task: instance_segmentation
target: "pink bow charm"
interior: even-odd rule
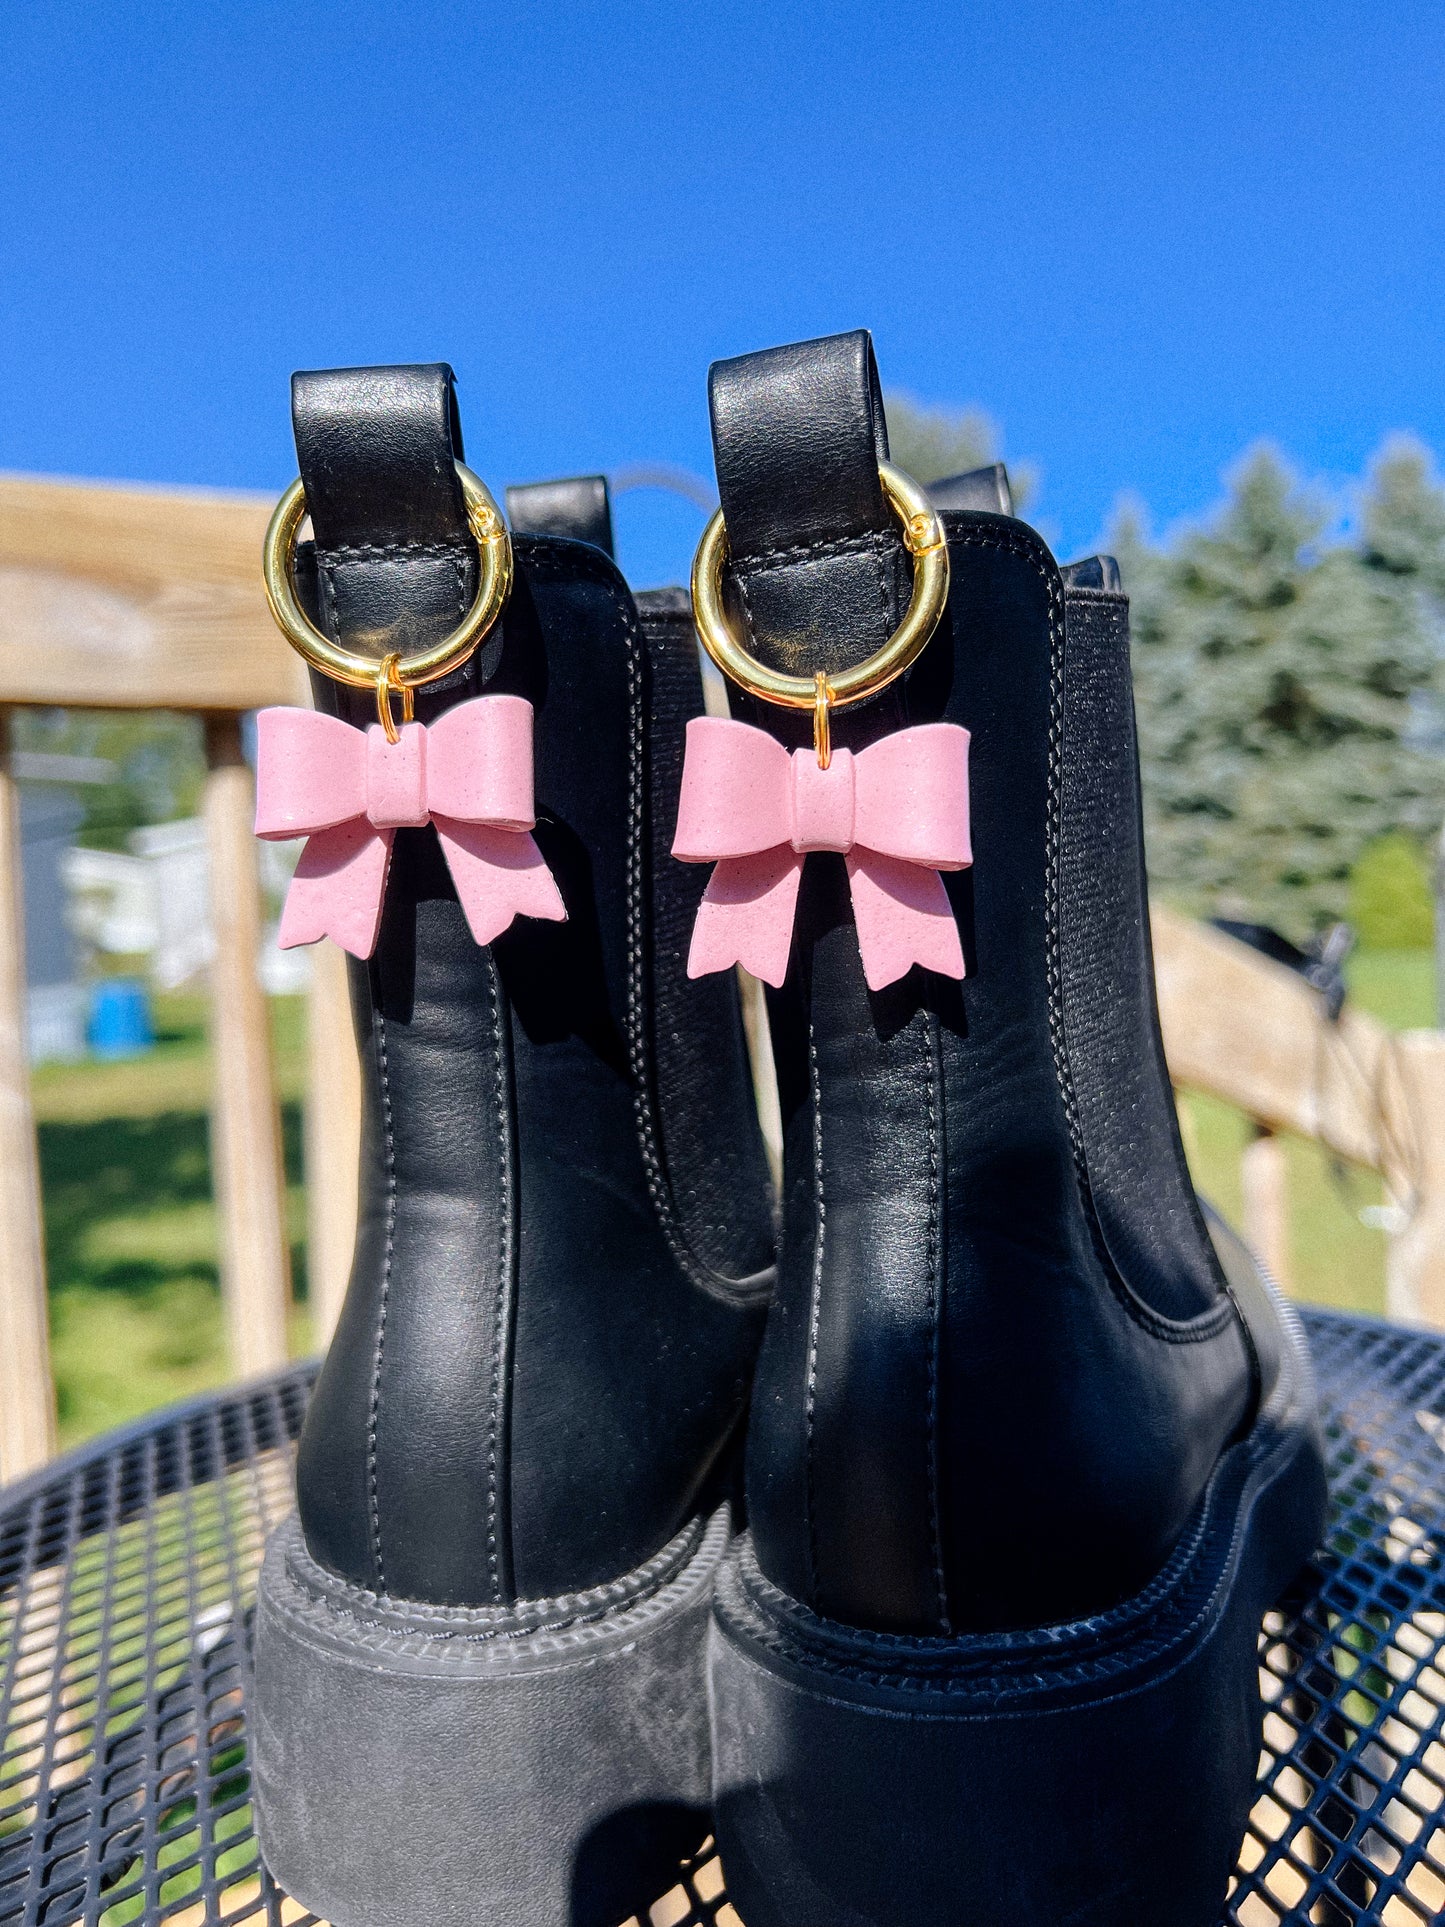
[[[804,852],[821,849],[845,854],[865,978],[873,991],[897,980],[916,962],[953,979],[964,977],[964,963],[958,931],[939,872],[971,864],[967,772],[969,732],[956,724],[930,724],[905,729],[856,753],[836,748],[825,771],[811,750],[788,751],[766,732],[734,720],[703,717],[689,721],[674,855],[684,862],[716,861],[695,924],[687,970],[693,978],[739,964],[764,981],[779,987],[785,977]]]
[[[434,823],[470,930],[478,944],[488,944],[519,915],[559,921],[567,917],[560,893],[534,839],[532,705],[520,697],[497,695],[473,699],[446,712],[431,725],[404,724],[394,745],[376,723],[364,731],[314,711],[271,708],[259,712],[256,835],[273,840],[308,837],[285,902],[279,937],[281,948],[308,944],[328,935],[355,957],[370,957],[376,944],[395,829]]]

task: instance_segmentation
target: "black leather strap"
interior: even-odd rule
[[[1013,516],[1015,512],[1012,491],[1005,464],[994,463],[950,476],[928,484],[927,491],[936,508],[950,510],[977,510]]]
[[[719,493],[728,531],[733,617],[745,623],[759,659],[797,675],[841,669],[875,652],[896,626],[909,594],[910,569],[897,524],[883,494],[877,465],[888,458],[887,429],[870,335],[860,330],[717,362],[710,371],[710,404]],[[773,710],[766,720],[782,734],[797,734],[785,712]]]
[[[1118,595],[1123,590],[1118,562],[1110,555],[1095,555],[1061,567],[1061,576],[1066,590],[1092,589]]]
[[[586,542],[611,557],[614,553],[613,529],[607,480],[604,475],[591,475],[507,487],[505,512],[514,534],[553,536]]]
[[[356,650],[407,654],[445,634],[467,608],[475,588],[477,561],[454,464],[463,455],[452,370],[444,363],[298,373],[292,377],[292,409],[298,457],[314,534],[318,592],[323,626]]]

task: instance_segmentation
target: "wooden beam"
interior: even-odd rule
[[[122,708],[174,708],[216,712],[307,700],[304,669],[269,617],[261,582],[260,552],[271,503],[268,497],[205,491],[172,491],[0,475],[0,689],[9,703]]]
[[[1293,971],[1218,931],[1156,906],[1152,921],[1161,1025],[1171,1074],[1177,1084],[1219,1096],[1269,1128],[1315,1138],[1349,1162],[1380,1170],[1386,1153],[1380,1130],[1381,1092],[1390,1074],[1391,1036],[1384,1026],[1347,1005],[1337,1024],[1328,1021],[1319,994]]]
[[[1412,1031],[1396,1037],[1396,1062],[1391,1129],[1394,1169],[1386,1174],[1387,1185],[1403,1221],[1388,1247],[1386,1273],[1387,1310],[1392,1317],[1421,1322],[1445,1330],[1445,1031]]]
[[[346,955],[328,939],[312,947],[312,977],[308,1000],[308,1071],[305,1116],[305,1162],[308,1222],[307,1271],[313,1338],[318,1350],[329,1346],[348,1286],[355,1244],[358,1202],[361,1110],[361,1075],[351,1015]]]
[[[18,787],[10,770],[11,720],[9,709],[0,709],[0,1482],[16,1478],[44,1463],[55,1451],[55,1397],[49,1356],[47,1292],[36,1139],[31,1105],[26,1018],[26,973]]]
[[[1391,1315],[1445,1329],[1445,1031],[1393,1032],[1350,1006],[1332,1023],[1318,994],[1294,972],[1214,930],[1155,907],[1152,918],[1161,1023],[1171,1076],[1178,1085],[1210,1093],[1243,1110],[1263,1131],[1245,1155],[1245,1231],[1272,1269],[1288,1257],[1284,1247],[1281,1154],[1269,1134],[1278,1130],[1317,1140],[1346,1161],[1380,1172],[1401,1219],[1386,1252],[1387,1307]]]
[[[1289,1233],[1288,1182],[1284,1148],[1278,1137],[1266,1127],[1258,1127],[1241,1156],[1241,1176],[1244,1237],[1276,1284],[1287,1292],[1292,1286]]]
[[[284,1182],[267,1007],[257,974],[261,922],[254,834],[254,783],[242,753],[239,718],[213,715],[206,722],[208,772],[204,806],[210,864],[210,893],[215,952],[210,969],[213,1070],[212,1167],[220,1224],[221,1272],[233,1371],[243,1379],[280,1366],[288,1356],[289,1256],[284,1217]]]

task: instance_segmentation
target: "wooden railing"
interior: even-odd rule
[[[255,969],[261,929],[251,774],[241,754],[240,717],[267,703],[309,701],[305,674],[264,610],[258,560],[269,504],[261,498],[0,478],[0,1479],[43,1463],[55,1445],[39,1178],[27,1059],[18,795],[9,764],[9,715],[21,705],[184,710],[204,718],[208,769],[205,804],[216,950],[210,974],[213,1179],[220,1226],[221,1281],[232,1370],[244,1377],[284,1362],[290,1289],[277,1106],[265,1005]],[[1153,923],[1166,1048],[1175,1082],[1225,1098],[1256,1122],[1242,1171],[1247,1233],[1287,1282],[1287,1198],[1279,1132],[1317,1139],[1345,1161],[1380,1171],[1398,1213],[1387,1268],[1390,1310],[1445,1326],[1445,1036],[1435,1031],[1393,1035],[1350,1008],[1331,1025],[1316,993],[1290,972],[1216,933],[1160,910]],[[304,1137],[312,1323],[320,1343],[330,1335],[345,1287],[355,1229],[359,1083],[341,954],[325,943],[313,952]]]
[[[1445,1031],[1393,1032],[1348,1004],[1332,1022],[1319,993],[1295,973],[1216,931],[1157,907],[1152,918],[1161,1017],[1168,1060],[1175,1084],[1221,1097],[1253,1119],[1256,1135],[1243,1154],[1244,1232],[1285,1286],[1289,1280],[1285,1163],[1279,1133],[1316,1140],[1340,1161],[1380,1173],[1391,1206],[1386,1265],[1386,1303],[1391,1316],[1445,1327]]]
[[[216,955],[210,971],[211,1157],[220,1234],[220,1271],[231,1367],[245,1377],[285,1362],[290,1286],[278,1113],[266,1007],[255,968],[262,933],[252,777],[241,751],[242,714],[269,703],[309,701],[302,665],[273,627],[260,592],[259,554],[269,506],[263,498],[83,485],[0,477],[0,1479],[43,1463],[55,1447],[54,1393],[48,1354],[45,1268],[36,1141],[29,1093],[18,793],[10,766],[10,715],[22,705],[185,710],[204,719],[207,767],[204,801]],[[323,944],[310,991],[311,1076],[306,1105],[308,1247],[314,1323],[328,1334],[344,1288],[354,1230],[359,1091],[341,957]]]

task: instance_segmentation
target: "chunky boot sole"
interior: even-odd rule
[[[279,1884],[312,1912],[341,1927],[610,1927],[657,1897],[708,1832],[709,1777],[704,1657],[711,1591],[729,1538],[726,1508],[692,1524],[646,1566],[602,1588],[558,1599],[468,1610],[381,1598],[332,1577],[311,1560],[294,1516],[274,1535],[262,1569],[255,1624],[254,1762],[258,1833],[266,1863]]]
[[[717,1832],[729,1897],[749,1927],[1064,1927],[1214,1927],[1253,1799],[1261,1739],[1256,1650],[1263,1616],[1319,1542],[1326,1488],[1303,1333],[1286,1312],[1292,1356],[1250,1435],[1223,1455],[1193,1521],[1164,1571],[1136,1597],[1102,1615],[1041,1630],[951,1639],[873,1635],[821,1619],[763,1579],[744,1536],[719,1574],[709,1658]]]

